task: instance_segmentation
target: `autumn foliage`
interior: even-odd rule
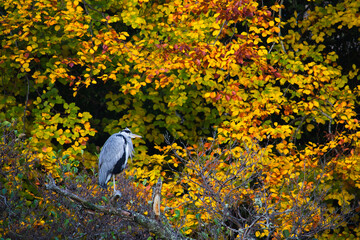
[[[359,200],[360,192],[359,57],[360,2],[355,0],[331,1],[231,1],[147,0],[19,1],[12,0],[0,2],[0,107],[1,155],[0,170],[0,205],[4,217],[0,221],[0,237],[14,236],[26,233],[25,229],[35,229],[41,236],[64,218],[75,224],[77,220],[70,208],[58,208],[49,201],[52,195],[43,188],[49,174],[59,183],[81,184],[82,193],[106,205],[106,196],[111,192],[101,192],[96,183],[97,171],[97,154],[108,135],[127,127],[144,138],[134,141],[136,154],[126,171],[126,185],[142,199],[134,203],[133,195],[124,206],[151,216],[148,204],[152,188],[160,176],[163,180],[161,211],[172,226],[184,235],[198,239],[223,239],[228,237],[242,239],[349,239],[360,238]],[[87,238],[95,215],[83,215],[85,228],[68,227],[70,233]],[[114,237],[125,231],[123,224],[117,231],[116,222],[108,220]],[[16,224],[13,215],[19,209],[27,209]],[[137,228],[145,239],[152,235]],[[62,230],[52,235],[65,237]]]

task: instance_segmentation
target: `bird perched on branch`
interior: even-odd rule
[[[121,195],[120,191],[116,191],[115,180],[115,175],[121,173],[125,168],[129,157],[132,158],[134,150],[132,140],[132,138],[141,138],[141,136],[134,134],[127,128],[121,131],[110,136],[105,143],[100,153],[99,160],[99,184],[102,188],[107,189],[107,184],[113,176],[114,188],[114,195]]]

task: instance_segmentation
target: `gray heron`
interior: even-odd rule
[[[107,189],[107,184],[113,176],[114,188],[114,195],[118,195],[122,196],[120,192],[116,190],[115,181],[115,175],[121,173],[125,168],[129,157],[132,158],[134,150],[132,140],[132,138],[141,138],[141,136],[134,134],[127,128],[117,133],[113,134],[108,138],[103,147],[100,153],[99,160],[99,184],[102,188]]]

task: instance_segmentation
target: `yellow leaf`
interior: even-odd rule
[[[311,91],[307,89],[306,89],[302,92],[305,94],[310,95],[311,93]]]
[[[307,127],[306,127],[309,132],[310,132],[315,128],[314,125],[310,124],[308,124]]]
[[[77,12],[82,12],[83,10],[83,8],[79,6],[77,6],[76,9]]]
[[[96,75],[101,72],[100,71],[99,69],[94,69],[93,71],[93,75]]]
[[[100,45],[101,43],[102,42],[98,39],[95,39],[94,42],[95,45]]]
[[[319,106],[319,102],[315,101],[314,100],[313,105],[318,108]]]
[[[339,117],[343,120],[348,120],[348,116],[344,115],[342,115]]]
[[[119,37],[119,39],[124,40],[126,40],[126,35],[125,37],[122,33]]]
[[[134,89],[132,89],[129,91],[131,95],[134,95],[138,92]]]
[[[143,18],[139,17],[135,19],[135,23],[138,23],[139,25],[143,23],[147,23],[146,22]]]
[[[116,75],[114,74],[110,74],[109,78],[115,80],[116,80]]]
[[[32,47],[31,46],[27,46],[27,49],[30,53],[32,51]]]
[[[56,25],[55,28],[56,31],[59,31],[60,29],[60,25]]]
[[[220,33],[220,30],[216,30],[212,32],[214,33],[211,35],[216,36]]]
[[[265,29],[261,28],[260,29],[256,27],[250,27],[250,32],[252,30],[253,31],[257,34],[258,34],[262,31],[260,30],[264,30]]]
[[[264,56],[268,54],[266,53],[268,53],[266,49],[259,49],[258,53],[259,55],[260,56]],[[270,39],[269,37],[268,40]]]

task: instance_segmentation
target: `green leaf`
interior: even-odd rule
[[[287,230],[283,230],[283,235],[286,239],[287,238],[291,235],[290,234],[289,230],[285,229]]]
[[[174,216],[176,219],[180,217],[180,211],[179,210],[175,210],[175,216]]]

